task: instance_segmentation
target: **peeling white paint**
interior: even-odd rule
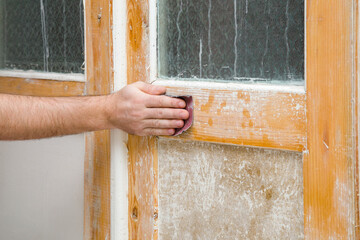
[[[28,71],[22,70],[0,70],[0,76],[3,77],[14,77],[30,79],[48,79],[60,81],[68,81],[85,82],[85,75],[83,74],[78,74],[70,73],[72,74],[61,73],[43,72],[39,72],[31,70],[26,70]]]
[[[283,92],[287,93],[306,94],[303,86],[280,85],[258,84],[248,84],[228,82],[229,83],[214,82],[192,81],[171,80],[169,79],[156,79],[152,84],[159,85],[163,85],[171,87],[182,87],[202,89],[226,90],[233,90],[256,91]]]

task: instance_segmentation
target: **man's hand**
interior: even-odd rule
[[[108,96],[108,110],[109,120],[111,127],[121,129],[129,133],[142,136],[153,135],[173,135],[175,131],[175,128],[181,128],[184,124],[184,120],[189,117],[189,113],[185,110],[186,104],[184,100],[168,97],[163,95],[166,91],[165,87],[152,85],[141,82],[137,82],[121,89],[120,91]]]
[[[35,139],[108,129],[115,128],[121,129],[129,133],[143,136],[148,135],[170,135],[174,134],[175,128],[181,128],[184,124],[183,120],[189,117],[188,113],[184,108],[186,103],[182,100],[161,95],[167,91],[164,87],[154,86],[140,82],[138,82],[124,88],[118,92],[107,96],[71,97],[35,97],[0,94],[0,140],[16,140]]]

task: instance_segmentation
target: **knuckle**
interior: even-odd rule
[[[155,120],[154,125],[154,127],[159,128],[161,127],[161,121],[159,120]]]
[[[149,135],[154,136],[152,135],[156,135],[156,133],[155,129],[149,129]]]
[[[144,82],[145,86],[145,91],[149,93],[152,92],[153,88],[153,86],[151,84],[145,83]]]
[[[160,97],[159,101],[159,105],[162,106],[166,106],[166,98],[164,97]]]
[[[158,116],[161,118],[165,117],[164,116],[164,110],[160,109],[158,111]]]
[[[172,102],[172,106],[174,107],[178,107],[181,101],[177,99],[173,99]]]
[[[138,120],[140,119],[144,119],[145,117],[145,113],[142,111],[136,111],[133,113],[133,117]]]
[[[136,135],[140,136],[144,136],[145,132],[144,133],[144,129],[139,126],[140,127],[136,127],[138,128],[134,131]]]

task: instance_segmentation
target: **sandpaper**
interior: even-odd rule
[[[184,120],[184,126],[181,128],[176,129],[174,135],[172,136],[177,136],[188,130],[192,125],[194,117],[194,107],[193,100],[192,96],[187,95],[185,96],[171,96],[171,97],[183,99],[186,103],[186,108],[185,108],[189,113],[189,118],[186,120]]]

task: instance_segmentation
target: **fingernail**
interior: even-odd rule
[[[183,112],[182,114],[181,112],[181,118],[186,119],[188,118],[188,113],[187,112]]]
[[[184,123],[184,121],[178,121],[177,125],[179,129],[180,128],[183,127]]]
[[[171,136],[172,135],[175,133],[175,130],[173,129],[169,129],[168,132]]]
[[[178,105],[180,108],[185,108],[186,104],[184,103],[186,102],[180,101],[179,100]]]

